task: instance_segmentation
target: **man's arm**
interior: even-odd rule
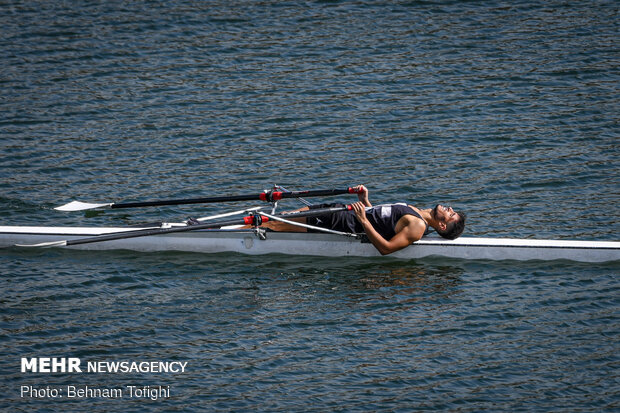
[[[406,219],[406,225],[392,239],[387,240],[378,233],[366,217],[365,212],[365,208],[362,202],[358,202],[352,205],[357,218],[363,227],[366,234],[371,242],[382,255],[386,255],[395,252],[408,246],[412,243],[420,239],[424,233],[425,227],[421,221],[411,216],[406,215],[400,219]]]

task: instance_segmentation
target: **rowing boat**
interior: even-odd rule
[[[280,254],[331,257],[373,257],[381,255],[363,234],[353,234],[310,226],[294,219],[312,216],[320,216],[353,209],[351,205],[297,211],[273,216],[263,211],[263,207],[253,207],[181,223],[171,223],[129,228],[99,227],[0,226],[0,248],[16,246],[33,247],[58,247],[93,250],[122,249],[147,252],[176,251],[207,253],[218,253],[229,252],[256,255],[275,253]],[[620,242],[547,240],[461,237],[455,240],[448,240],[430,235],[388,256],[403,259],[417,259],[434,256],[462,259],[518,260],[568,260],[586,262],[620,261]],[[141,202],[119,203],[115,202],[93,203],[74,201],[55,209],[62,211],[77,211],[106,208],[138,208],[152,206],[259,200],[271,203],[274,215],[278,200],[287,198],[364,193],[363,185],[352,188],[305,191],[290,191],[276,185],[273,190],[252,194],[225,196],[218,195],[192,199],[169,199]],[[261,225],[270,219],[323,232],[283,232],[264,229]],[[240,214],[251,214],[241,218],[222,221],[217,219],[229,217]]]
[[[233,228],[229,229],[208,229],[125,238],[64,247],[91,250],[112,250],[121,249],[145,252],[176,251],[207,253],[218,253],[229,252],[256,255],[275,253],[293,255],[332,257],[375,257],[380,255],[373,245],[362,237],[344,237],[336,234],[266,231],[262,230]],[[387,256],[400,259],[418,259],[435,256],[473,260],[567,260],[585,262],[603,262],[620,260],[620,242],[517,239],[505,238],[461,237],[455,240],[448,240],[432,235],[423,238],[412,245]],[[167,224],[141,228],[91,227],[0,226],[0,249],[17,245],[52,242],[60,239],[75,240],[104,235],[167,227],[181,227],[187,224]]]

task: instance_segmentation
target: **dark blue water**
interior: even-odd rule
[[[365,1],[267,2],[234,1],[186,2],[5,2],[0,7],[0,224],[90,225],[129,224],[155,219],[178,220],[222,210],[222,206],[183,206],[91,214],[62,214],[51,209],[70,200],[113,201],[204,196],[214,192],[249,193],[278,184],[301,190],[366,184],[376,202],[405,200],[424,208],[443,200],[468,212],[467,234],[532,238],[617,240],[620,227],[618,2],[609,1],[552,2]],[[257,258],[234,255],[99,253],[56,250],[28,251],[11,249],[0,252],[0,409],[15,411],[400,411],[423,410],[476,411],[610,411],[620,408],[620,335],[618,263],[588,265],[565,262],[508,262],[341,260],[274,256]],[[75,373],[37,374],[20,372],[20,358],[56,356],[93,361],[187,361],[185,373]],[[39,387],[170,386],[170,398],[32,398],[19,395],[23,385]]]

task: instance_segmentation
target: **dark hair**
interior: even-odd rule
[[[448,239],[453,240],[459,237],[462,233],[464,231],[466,218],[466,214],[462,212],[456,212],[460,217],[457,221],[453,221],[447,224],[446,229],[443,231],[437,230],[437,233],[444,238]]]

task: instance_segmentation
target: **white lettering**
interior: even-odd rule
[[[188,362],[172,362],[150,361],[100,361],[96,362],[87,362],[87,372],[92,373],[184,373]],[[71,359],[69,359],[69,369],[71,369]],[[81,371],[77,365],[75,367],[77,371]],[[23,363],[24,366],[28,365],[26,360]]]
[[[29,360],[26,358],[21,358],[21,372],[24,373],[27,371],[37,372],[37,358],[32,358]]]
[[[39,372],[46,373],[47,373],[51,372],[50,365],[51,365],[51,361],[50,358],[39,358]]]
[[[70,398],[123,398],[123,388],[94,388],[87,386],[82,387],[84,388],[78,388],[75,386],[69,385],[71,386],[67,386],[67,397]]]
[[[56,388],[51,388],[47,386],[44,388],[37,388],[30,386],[22,385],[20,388],[20,397],[22,398],[26,397],[33,398],[56,398],[60,397],[60,391]]]
[[[59,371],[64,373],[66,370],[65,358],[52,358],[52,370],[53,372],[57,372]]]
[[[36,372],[45,373],[55,373],[59,372],[63,373],[68,372],[82,372],[79,366],[80,362],[80,358],[69,358],[68,360],[63,357],[59,358],[54,357],[52,358],[47,357],[39,358],[35,358],[28,359],[26,358],[21,358],[21,372],[24,373],[28,371],[36,373]]]
[[[78,358],[69,358],[68,361],[68,372],[82,372],[81,368],[79,367],[80,363],[80,359]]]
[[[105,365],[106,366],[102,369],[105,371],[116,373],[119,369],[121,367],[122,363],[116,362],[108,362],[104,363],[100,363]]]
[[[125,386],[129,391],[129,398],[148,398],[154,401],[163,398],[170,398],[170,386],[155,386],[152,388],[149,386],[138,387],[136,386]]]

